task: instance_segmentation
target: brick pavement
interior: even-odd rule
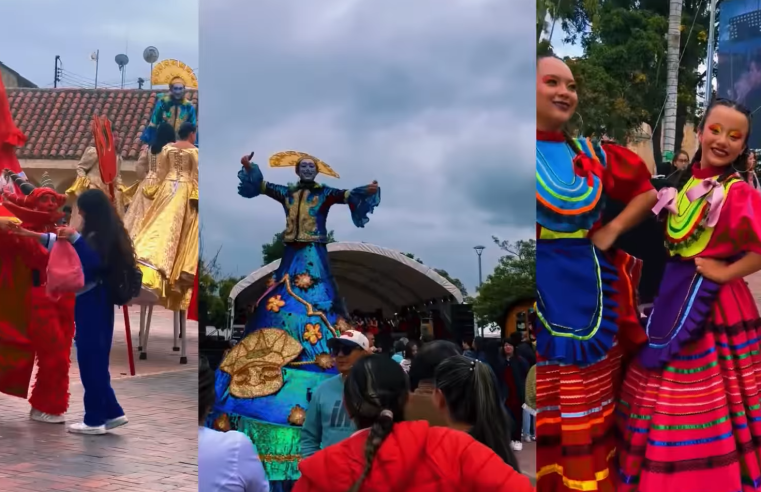
[[[120,310],[117,320],[111,360],[111,370],[114,390],[130,421],[128,425],[105,436],[83,436],[68,434],[64,426],[38,423],[28,420],[29,405],[23,400],[0,395],[0,491],[29,492],[77,492],[92,491],[135,492],[166,491],[197,492],[197,324],[187,322],[189,365],[179,365],[179,352],[172,352],[173,325],[171,313],[156,309],[151,334],[149,360],[137,361],[137,337],[139,322],[139,309],[130,309],[137,376],[129,378],[123,319]],[[83,419],[82,389],[75,361],[70,372],[72,397],[68,418],[72,423]]]
[[[536,472],[536,442],[526,443],[524,441],[522,450],[516,453],[520,468],[522,473],[530,477],[535,484]]]

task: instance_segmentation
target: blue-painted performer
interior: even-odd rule
[[[238,172],[240,196],[250,198],[265,195],[281,203],[286,216],[286,227],[284,234],[285,252],[271,286],[259,300],[254,313],[247,323],[244,339],[226,356],[218,371],[216,386],[218,401],[208,422],[219,430],[234,429],[245,433],[255,442],[274,490],[287,490],[298,475],[298,462],[300,458],[300,433],[311,391],[337,373],[327,342],[349,328],[346,310],[339,296],[328,262],[326,220],[331,206],[339,204],[348,204],[354,225],[362,228],[369,220],[368,215],[379,205],[381,195],[377,182],[350,190],[340,190],[314,182],[319,173],[338,179],[338,174],[322,161],[305,153],[286,150],[270,157],[270,167],[294,167],[299,179],[298,183],[285,186],[265,181],[259,167],[251,161],[254,153],[242,159],[243,168]]]
[[[192,69],[181,61],[168,59],[157,64],[153,69],[151,79],[152,85],[166,85],[170,88],[168,93],[158,93],[156,103],[149,123],[145,128],[141,136],[141,141],[148,145],[153,144],[158,126],[163,122],[169,123],[177,132],[182,124],[187,122],[197,126],[197,110],[187,95],[187,89],[198,89],[197,78]]]

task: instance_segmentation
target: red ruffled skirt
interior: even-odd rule
[[[705,333],[701,338],[683,347],[673,361],[664,370],[648,371],[637,362],[633,362],[626,376],[616,414],[623,440],[618,460],[621,492],[761,492],[761,405],[761,359],[759,341],[761,321],[751,292],[742,279],[723,286],[713,307]]]
[[[616,492],[617,478],[615,471],[616,440],[614,411],[621,384],[625,362],[646,340],[637,309],[636,290],[641,273],[641,261],[621,251],[612,251],[610,258],[618,273],[618,278],[614,285],[618,331],[617,343],[602,360],[587,366],[565,365],[545,360],[539,355],[536,372],[537,418],[536,425],[537,447],[537,490],[544,492],[572,492],[585,491]]]

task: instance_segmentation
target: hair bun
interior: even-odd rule
[[[394,416],[392,411],[387,409],[385,409],[381,411],[379,415],[382,418],[387,418],[391,420],[393,420],[393,416]]]

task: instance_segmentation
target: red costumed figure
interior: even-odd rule
[[[15,306],[24,305],[23,320],[18,320],[16,333],[28,344],[25,349],[17,352],[20,357],[16,359],[19,363],[15,370],[1,372],[0,377],[0,391],[15,396],[27,398],[35,355],[37,360],[38,370],[35,383],[29,401],[32,407],[31,419],[49,423],[63,423],[69,400],[69,381],[70,355],[75,328],[74,323],[75,295],[69,294],[53,299],[46,293],[46,275],[48,251],[32,239],[5,234],[2,240],[13,248],[6,253],[23,259],[25,271],[14,272],[13,281],[21,281],[26,295],[23,303]],[[44,233],[55,232],[57,225],[64,215],[59,210],[65,203],[66,197],[49,188],[36,188],[19,176],[6,170],[4,174],[12,180],[22,193],[3,193],[3,205],[16,217],[20,219],[22,227],[31,231]]]

